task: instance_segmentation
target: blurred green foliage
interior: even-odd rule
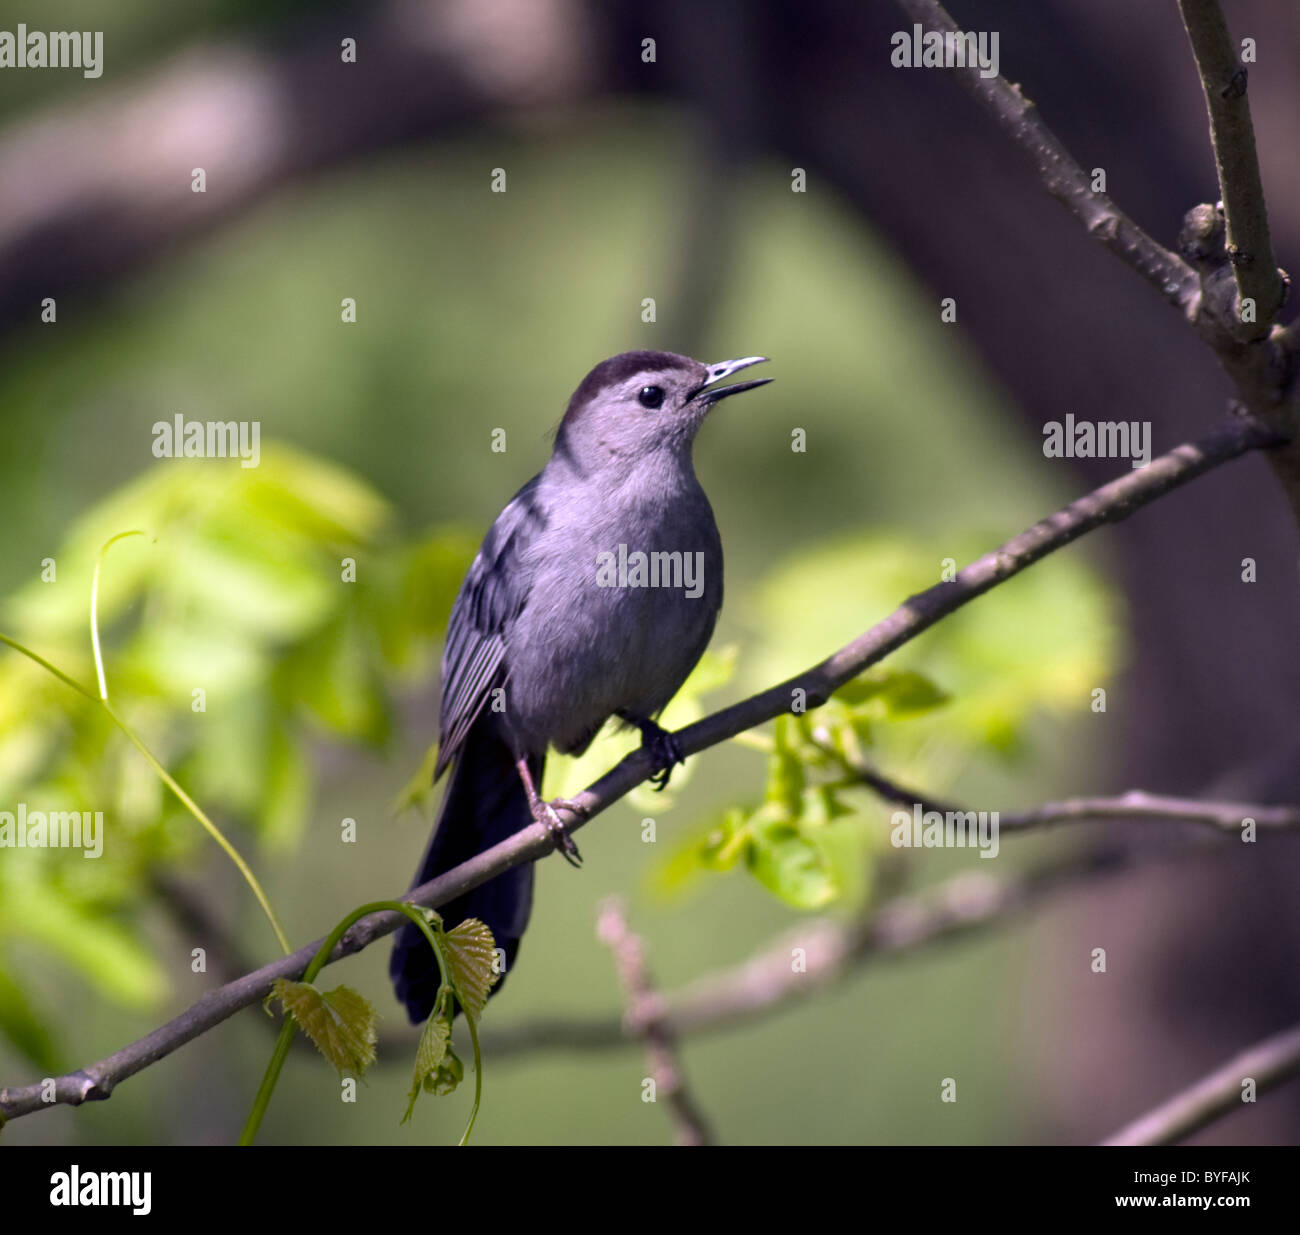
[[[370,488],[337,466],[273,445],[254,469],[231,462],[174,460],[153,469],[85,514],[34,580],[2,606],[7,632],[83,683],[93,682],[88,621],[91,577],[101,546],[123,529],[148,529],[151,538],[123,540],[106,557],[97,604],[111,697],[146,743],[202,806],[239,819],[273,851],[295,848],[314,799],[316,741],[380,744],[389,739],[395,690],[428,677],[435,647],[474,545],[462,533],[443,531],[406,543],[384,535],[391,511]],[[6,849],[0,868],[0,966],[5,938],[27,937],[61,957],[104,995],[128,1004],[153,1004],[166,986],[141,928],[153,871],[191,856],[202,838],[193,822],[99,707],[26,658],[10,653],[0,657],[0,801],[37,810],[103,811],[106,820],[104,856],[89,862],[79,853],[43,848]],[[0,967],[0,1028],[23,1050],[47,1062],[48,1041]]]

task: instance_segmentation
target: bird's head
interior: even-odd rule
[[[706,414],[723,398],[767,384],[771,379],[759,379],[722,386],[717,385],[733,374],[767,358],[754,356],[709,365],[671,352],[636,351],[619,354],[598,364],[583,380],[571,398],[557,436],[557,451],[564,450],[584,465],[598,465],[607,458],[631,461],[663,451],[688,455],[691,443]]]

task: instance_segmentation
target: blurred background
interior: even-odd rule
[[[500,506],[542,465],[569,394],[592,364],[632,347],[771,359],[772,387],[721,407],[697,440],[696,463],[727,547],[727,599],[711,652],[665,722],[677,725],[810,666],[940,576],[1126,467],[1125,461],[1044,459],[1040,426],[1066,417],[1151,421],[1156,453],[1203,432],[1222,412],[1229,385],[1180,320],[1046,196],[1021,157],[944,75],[889,67],[890,34],[911,26],[894,4],[412,0],[350,4],[53,0],[9,7],[5,29],[104,30],[103,76],[35,69],[0,72],[0,493],[0,628],[85,684],[94,683],[88,616],[95,557],[109,536],[140,528],[105,557],[99,619],[116,707],[251,860],[295,945],[322,935],[354,905],[403,891],[428,835],[419,770],[435,731],[439,637],[464,568]],[[1185,826],[1090,824],[1004,841],[998,859],[888,847],[888,809],[863,788],[839,793],[831,819],[799,819],[791,863],[754,844],[728,864],[717,851],[771,794],[772,727],[694,758],[662,799],[640,791],[582,832],[583,871],[546,859],[518,969],[487,1011],[481,1143],[667,1143],[667,1112],[641,1101],[642,1053],[606,1033],[624,999],[594,918],[604,896],[621,894],[665,992],[717,974],[816,921],[848,922],[958,875],[1013,881],[1048,862],[1088,871],[1003,923],[847,973],[811,997],[685,1039],[681,1053],[694,1096],[723,1142],[1079,1142],[1103,1136],[1238,1050],[1300,1017],[1293,839],[1187,853]],[[982,811],[1129,788],[1275,801],[1297,799],[1296,529],[1263,461],[1247,458],[1066,551],[949,619],[886,665],[922,694],[883,691],[836,716],[873,767]],[[0,849],[0,1084],[24,1084],[96,1061],[278,951],[250,891],[99,708],[7,649],[0,654],[0,808],[104,810],[105,856]],[[1130,216],[1170,244],[1186,208],[1217,196],[1199,86],[1174,6],[1099,0],[952,2],[959,23],[1000,32],[1001,67]],[[60,1107],[5,1127],[9,1143],[230,1143],[238,1134],[274,1041],[274,1024],[250,1009],[82,1110]],[[380,1057],[352,1104],[311,1048],[293,1052],[260,1137],[277,1143],[453,1142],[470,1096],[426,1097],[400,1128],[416,1039],[389,991],[383,943],[322,975],[358,988],[380,1011]],[[1258,40],[1251,101],[1279,259],[1296,261],[1300,21],[1285,5],[1227,4],[1232,31]],[[155,423],[186,420],[260,422],[261,464],[154,458]],[[1210,1143],[1292,1140],[1300,1098],[1284,1089],[1201,1134]],[[581,762],[547,769],[550,793],[588,783],[628,745],[611,737]]]

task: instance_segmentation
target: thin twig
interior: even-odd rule
[[[1184,315],[1233,382],[1241,400],[1254,416],[1274,422],[1291,444],[1269,454],[1270,463],[1300,525],[1300,385],[1300,341],[1295,328],[1272,323],[1280,302],[1270,294],[1256,303],[1256,324],[1242,323],[1237,282],[1223,270],[1235,256],[1239,270],[1259,267],[1246,276],[1250,287],[1277,285],[1286,288],[1275,273],[1246,102],[1207,98],[1212,108],[1227,106],[1215,137],[1216,157],[1222,144],[1227,178],[1220,192],[1234,191],[1239,239],[1257,247],[1226,251],[1223,230],[1219,227],[1217,253],[1213,244],[1212,205],[1193,208],[1181,239],[1195,250],[1194,266],[1159,244],[1128,217],[1103,193],[1093,191],[1092,181],[1038,115],[1035,106],[999,74],[986,79],[980,68],[969,65],[948,70],[1005,134],[1029,156],[1045,189],[1071,212],[1095,238],[1137,272]],[[924,29],[956,38],[963,32],[938,0],[897,0],[902,10]],[[1197,18],[1214,0],[1196,0]],[[1203,37],[1194,33],[1194,46]]]
[[[1089,235],[1135,270],[1169,302],[1190,318],[1198,296],[1198,279],[1192,268],[1173,252],[1163,247],[1122,211],[1107,194],[1094,190],[1092,180],[1041,118],[1034,103],[1000,75],[985,78],[976,64],[948,69],[964,89],[1030,157],[1046,190],[1084,225]],[[905,13],[925,30],[955,35],[962,31],[938,0],[898,0]]]
[[[967,603],[1093,529],[1125,519],[1137,509],[1250,451],[1275,445],[1280,439],[1277,431],[1247,416],[1231,419],[1197,442],[1184,444],[1080,498],[958,572],[954,578],[913,596],[884,620],[810,670],[688,726],[675,735],[683,755],[694,754],[796,708],[819,706],[838,688]],[[299,978],[323,940],[319,939],[210,993],[168,1023],[84,1070],[56,1078],[51,1103],[43,1083],[0,1090],[0,1117],[7,1119],[62,1104],[109,1098],[114,1087],[240,1011],[265,999],[276,977]],[[515,865],[544,857],[556,843],[547,826],[534,823],[401,899],[430,908],[443,905]],[[656,770],[639,748],[576,797],[585,818],[572,818],[568,828],[573,831],[608,808]],[[331,955],[331,963],[354,953],[393,931],[406,919],[392,911],[369,916],[351,928]]]
[[[650,974],[643,941],[630,929],[623,904],[618,898],[610,898],[600,908],[597,929],[598,937],[610,948],[628,1002],[624,1020],[626,1033],[643,1044],[654,1088],[653,1100],[666,1099],[674,1123],[676,1144],[688,1146],[702,1146],[714,1143],[708,1124],[687,1088],[674,1034],[665,1019],[663,1007]]]
[[[1044,804],[1024,811],[997,812],[999,831],[1028,830],[1059,823],[1111,819],[1143,819],[1201,823],[1214,829],[1239,834],[1247,820],[1266,830],[1300,830],[1300,807],[1187,799],[1132,790],[1118,796],[1082,796]],[[863,764],[843,759],[846,768],[886,800],[902,805],[918,805],[924,812],[969,813],[968,808],[941,801],[901,785]]]
[[[1188,1088],[1104,1140],[1104,1145],[1162,1145],[1176,1143],[1194,1132],[1300,1073],[1300,1025],[1264,1040],[1241,1053]],[[1246,1082],[1253,1082],[1248,1092]]]
[[[1218,0],[1178,0],[1204,92],[1226,225],[1226,239],[1239,297],[1233,319],[1241,338],[1262,339],[1269,334],[1271,323],[1285,300],[1285,285],[1275,264],[1247,94],[1247,70],[1238,58]],[[1255,303],[1254,322],[1242,322],[1241,303],[1248,298]]]

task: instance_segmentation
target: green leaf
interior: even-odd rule
[[[652,869],[651,882],[656,892],[668,896],[678,896],[704,874],[727,869],[743,856],[743,843],[736,843],[737,830],[745,823],[748,812],[740,807],[732,807],[721,813],[714,819],[695,826],[688,837],[673,844],[665,856],[656,862]]]
[[[804,910],[821,908],[837,897],[839,888],[831,865],[822,851],[797,825],[783,820],[753,828],[746,857],[747,866],[759,881],[786,903]]]
[[[852,708],[858,707],[877,696],[881,689],[881,684],[877,676],[867,674],[850,680],[839,687],[833,693],[832,698],[840,700]]]
[[[469,1018],[477,1022],[485,1007],[490,989],[500,976],[494,969],[496,944],[489,928],[477,919],[471,918],[463,921],[443,936],[450,976],[460,1003]]]
[[[168,558],[157,582],[181,612],[203,616],[207,621],[228,625],[248,639],[288,640],[301,637],[324,620],[335,602],[334,585],[318,568],[314,556],[304,555],[300,547],[245,521],[222,534],[210,526],[206,535],[160,539],[161,555]]]
[[[454,1091],[463,1080],[464,1072],[463,1065],[450,1045],[451,1029],[451,1015],[445,986],[440,992],[438,1003],[425,1025],[417,1050],[412,1087],[408,1093],[408,1105],[401,1122],[406,1123],[412,1116],[421,1091],[444,1097]]]
[[[834,692],[834,696],[849,705],[855,712],[872,701],[880,701],[887,716],[899,718],[928,711],[949,701],[950,696],[920,672],[906,670],[877,671],[867,673],[844,684]]]
[[[426,1075],[423,1085],[424,1091],[437,1096],[445,1096],[455,1091],[464,1078],[464,1066],[449,1043],[446,1053],[436,1072]]]
[[[890,717],[902,717],[922,713],[943,705],[950,700],[950,696],[923,674],[913,671],[897,671],[888,673],[881,685],[880,696]]]
[[[707,868],[717,871],[729,870],[744,856],[750,825],[750,812],[740,806],[727,809],[694,847],[699,860]]]
[[[278,978],[273,985],[271,996],[279,1001],[321,1053],[341,1075],[347,1071],[360,1076],[375,1059],[376,1015],[374,1007],[364,998],[345,985],[323,993],[312,984]]]
[[[379,533],[392,516],[388,504],[363,481],[338,465],[277,443],[263,443],[260,467],[242,470],[239,478],[244,485],[239,504],[258,520],[317,541],[350,542],[367,541]]]

